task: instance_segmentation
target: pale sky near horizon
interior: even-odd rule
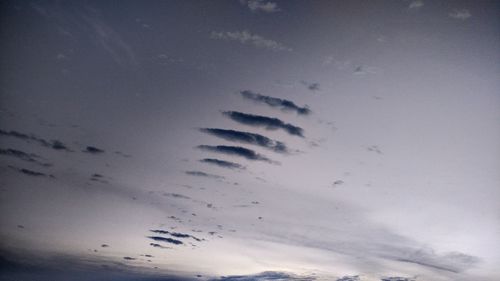
[[[272,280],[405,281],[498,280],[500,276],[500,98],[500,5],[498,1],[309,1],[242,0],[238,1],[2,1],[0,14],[0,280],[114,280]]]

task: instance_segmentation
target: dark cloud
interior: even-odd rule
[[[211,279],[211,281],[269,281],[273,280],[280,281],[312,281],[317,279],[311,276],[298,276],[298,275],[281,272],[267,271],[269,272],[263,272],[258,274],[250,275],[223,276],[217,279]]]
[[[245,167],[237,163],[222,160],[210,158],[205,158],[205,159],[198,160],[203,163],[206,163],[214,165],[225,168],[234,169],[245,169]]]
[[[177,238],[191,238],[199,242],[203,240],[192,235],[183,233],[166,231],[167,230],[150,230],[151,232],[159,234],[167,234]]]
[[[171,197],[175,198],[184,199],[192,199],[189,197],[181,194],[175,193],[163,193],[163,196]]]
[[[106,248],[110,246],[107,244],[102,244],[101,246],[102,248]]]
[[[71,151],[65,144],[60,141],[56,140],[53,140],[49,141],[42,138],[40,138],[32,134],[30,135],[11,130],[12,131],[5,131],[0,129],[0,135],[13,137],[19,139],[23,140],[29,143],[34,142],[45,147],[50,148],[57,150],[60,150]]]
[[[368,149],[366,150],[377,153],[378,154],[383,154],[383,153],[377,145],[372,145],[366,148]]]
[[[360,281],[359,275],[354,275],[356,276],[345,276],[337,279],[336,281]]]
[[[123,259],[128,260],[136,260],[136,258],[134,258],[126,256],[127,257],[123,257]]]
[[[47,167],[47,166],[51,166],[51,164],[42,162],[37,159],[40,159],[41,157],[33,153],[27,153],[19,150],[13,149],[0,149],[0,155],[3,155],[17,158],[24,161],[35,163],[39,165]]]
[[[19,168],[12,166],[9,165],[8,167],[14,170],[23,174],[30,175],[28,176],[43,177],[55,177],[52,175],[48,175],[44,173],[27,169],[25,168]]]
[[[382,280],[380,281],[415,281],[415,279],[414,278],[402,277],[384,277],[380,279]]]
[[[166,247],[156,243],[150,243],[149,245],[156,248],[171,249],[168,247]]]
[[[188,175],[192,176],[203,177],[211,178],[216,179],[224,179],[224,177],[218,175],[210,174],[204,172],[198,171],[186,171],[185,173]]]
[[[149,236],[148,238],[153,240],[156,241],[161,242],[165,242],[177,245],[179,245],[183,244],[183,242],[179,240],[165,237],[157,236]]]
[[[239,93],[245,98],[256,102],[263,103],[272,107],[276,107],[280,108],[285,111],[294,111],[300,115],[307,115],[311,113],[311,110],[306,106],[300,107],[293,102],[289,100],[272,97],[259,94],[248,90],[244,90]]]
[[[274,151],[280,153],[288,153],[289,151],[286,145],[282,142],[276,141],[262,135],[248,132],[232,130],[225,129],[209,128],[203,128],[199,130],[225,140],[238,142],[260,146]]]
[[[198,148],[202,150],[208,151],[225,154],[229,155],[233,155],[243,157],[249,160],[250,160],[273,162],[270,160],[266,157],[259,154],[252,150],[243,147],[235,146],[225,146],[221,145],[215,146],[203,145],[199,145]]]
[[[316,82],[312,82],[304,81],[305,80],[301,81],[302,84],[306,86],[308,90],[312,91],[316,91],[320,90],[320,84]]]
[[[83,151],[88,153],[97,154],[104,153],[104,150],[100,149],[96,147],[91,146],[87,146]]]
[[[291,135],[295,135],[298,136],[303,137],[303,129],[294,125],[286,123],[281,120],[277,118],[273,118],[264,116],[248,114],[234,111],[226,111],[222,114],[239,123],[252,126],[260,127],[264,127],[269,130],[282,129]]]

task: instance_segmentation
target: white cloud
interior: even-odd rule
[[[244,30],[245,31],[227,32],[211,32],[211,38],[214,39],[233,41],[237,41],[243,44],[251,44],[258,48],[268,49],[274,51],[292,51],[292,49],[280,43],[273,40],[263,38],[261,35],[252,34],[248,31]]]
[[[242,0],[239,2],[246,6],[253,12],[258,12],[260,11],[268,13],[272,13],[280,11],[280,10],[275,2],[265,2],[262,0]]]
[[[461,9],[459,10],[454,10],[453,12],[449,13],[449,16],[452,18],[461,20],[465,20],[471,17],[472,16],[468,9]]]
[[[408,9],[413,10],[417,10],[423,7],[424,6],[424,2],[420,0],[417,0],[413,1],[409,4]]]

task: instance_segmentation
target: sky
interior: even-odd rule
[[[293,1],[261,0],[209,1],[112,1],[1,1],[0,12],[0,280],[114,280],[313,281],[431,281],[500,280],[500,244],[500,3],[496,1]]]

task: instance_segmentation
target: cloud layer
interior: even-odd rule
[[[273,40],[267,39],[259,35],[253,34],[246,30],[242,31],[228,32],[217,32],[213,31],[210,36],[213,39],[229,41],[236,41],[242,44],[249,44],[255,46],[256,48],[267,49],[273,51],[292,51],[292,49],[280,43]]]
[[[293,102],[289,100],[277,98],[269,96],[262,95],[248,90],[244,90],[239,93],[245,98],[256,102],[263,103],[272,107],[280,108],[285,111],[294,111],[300,115],[307,115],[311,113],[311,110],[306,106],[300,107]]]
[[[233,111],[226,111],[222,114],[239,123],[247,125],[259,127],[263,127],[269,130],[281,129],[287,132],[288,134],[297,136],[304,137],[303,133],[303,129],[299,127],[285,122],[277,118],[262,116]]]
[[[282,153],[288,153],[289,151],[286,145],[282,142],[276,141],[262,135],[248,132],[232,130],[212,128],[201,128],[200,131],[220,138],[225,140],[255,145],[269,149],[275,152]]]
[[[264,156],[259,154],[252,150],[243,147],[235,146],[231,146],[219,145],[215,146],[205,145],[199,145],[198,148],[202,150],[218,153],[229,155],[237,156],[245,158],[249,160],[263,161],[268,162],[272,162],[271,160]]]

